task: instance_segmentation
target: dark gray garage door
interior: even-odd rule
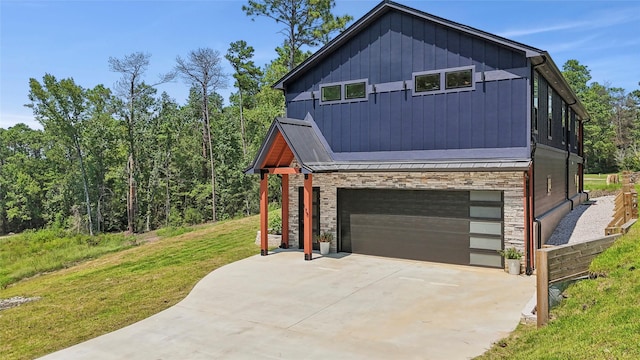
[[[502,192],[496,192],[370,189],[338,189],[340,251],[382,256],[468,265],[492,266],[501,267],[503,262],[495,250],[502,249]]]

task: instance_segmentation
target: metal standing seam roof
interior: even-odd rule
[[[472,161],[465,159],[433,159],[377,160],[343,159],[338,161],[334,158],[333,153],[324,140],[319,130],[313,126],[313,120],[309,115],[306,120],[302,120],[286,118],[275,118],[272,124],[254,162],[245,172],[250,173],[260,173],[261,168],[287,166],[291,164],[284,164],[268,163],[270,159],[279,158],[272,156],[271,150],[282,147],[277,143],[280,134],[304,173],[333,172],[370,172],[401,171],[506,171],[527,170],[530,164],[530,159],[497,159],[489,158]]]
[[[315,131],[310,121],[284,118],[275,118],[253,163],[249,168],[244,171],[247,173],[259,173],[261,168],[276,167],[283,165],[288,166],[291,164],[285,164],[267,163],[270,158],[270,152],[280,135],[285,139],[286,145],[293,154],[295,159],[303,169],[303,172],[311,172],[311,169],[307,168],[306,164],[310,163],[327,164],[333,162],[329,149],[324,146],[323,142],[320,138],[322,135]]]
[[[427,160],[420,162],[360,162],[356,163],[348,162],[317,164],[306,164],[306,167],[315,172],[360,172],[415,171],[518,171],[523,171],[528,169],[530,164],[530,159],[523,159],[519,160],[508,160],[464,161],[435,162]]]

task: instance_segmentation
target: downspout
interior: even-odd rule
[[[525,271],[527,275],[531,275],[533,272],[535,258],[534,258],[533,229],[531,200],[531,192],[530,185],[532,180],[531,176],[532,170],[532,164],[530,164],[528,170],[524,174],[524,184],[525,222],[525,230],[527,241],[527,245]]]
[[[535,250],[541,247],[541,223],[535,216],[535,168],[535,153],[537,145],[537,139],[533,132],[533,127],[531,127],[531,154],[530,152],[531,163],[528,171],[529,183],[528,189],[529,195],[529,216],[527,220],[529,227],[529,243],[528,245],[530,250],[527,257],[526,271],[527,275],[531,275],[535,266]],[[543,65],[547,62],[547,58],[545,55],[541,55],[543,61],[539,64],[532,66],[531,78],[534,79],[534,73],[536,68]],[[534,221],[537,225],[537,235],[534,239]],[[530,101],[533,105],[533,92],[532,90]]]

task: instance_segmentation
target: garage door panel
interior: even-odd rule
[[[392,229],[376,228],[365,226],[352,227],[352,238],[365,240],[353,242],[352,252],[362,254],[403,258],[415,260],[448,262],[458,264],[469,264],[468,247],[468,236],[464,234],[448,232],[412,231],[407,230],[397,231]]]
[[[408,190],[381,190],[360,189],[356,190],[349,190],[344,192],[345,199],[344,203],[350,212],[357,213],[393,214],[402,215],[414,215],[438,217],[444,217],[467,218],[469,210],[469,197],[468,192],[460,191],[430,191]]]
[[[446,232],[468,234],[469,230],[469,221],[465,219],[452,219],[435,217],[404,215],[363,214],[352,214],[349,215],[353,234],[354,227],[366,227],[370,228],[374,231],[389,230],[400,233],[405,232],[409,233],[419,231],[427,233],[434,232]]]
[[[470,213],[470,191],[407,190],[389,189],[338,189],[339,222],[340,226],[339,231],[341,250],[363,254],[468,265],[471,264],[491,266],[496,264],[486,261],[473,261],[470,255],[494,252],[496,250],[470,249],[471,223],[474,222],[474,229],[484,230],[488,221],[472,219]],[[482,213],[501,213],[502,206],[501,202],[493,207],[483,202],[479,206],[477,202],[473,206],[491,207]]]

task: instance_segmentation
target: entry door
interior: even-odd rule
[[[319,250],[319,245],[316,239],[320,234],[320,191],[319,187],[313,187],[312,192],[312,233],[314,237],[312,242],[313,246],[313,250]],[[298,216],[299,222],[299,249],[304,249],[304,188],[299,186],[298,196],[299,194],[299,212]]]

